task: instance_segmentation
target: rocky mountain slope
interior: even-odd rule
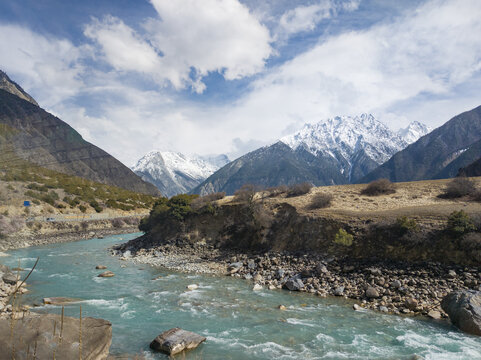
[[[6,73],[0,70],[0,89],[4,90],[25,100],[37,106],[38,106],[38,103],[27,93],[16,83],[10,79]]]
[[[387,178],[393,181],[408,181],[447,178],[456,176],[460,168],[464,167],[481,157],[481,105],[479,107],[456,116],[443,125],[396,154],[389,160],[363,178],[358,182],[368,182],[380,178]]]
[[[394,154],[408,145],[409,141],[429,130],[421,124],[414,124],[403,132],[407,140],[391,131],[388,127],[369,114],[363,114],[355,117],[345,116],[328,119],[315,124],[308,124],[301,130],[294,134],[283,138],[273,145],[261,148],[243,156],[222,168],[207,179],[192,191],[201,194],[219,191],[224,191],[230,194],[244,184],[250,183],[265,187],[275,186],[283,184],[288,185],[301,182],[310,182],[317,186],[323,185],[344,184],[358,180],[386,161]]]
[[[101,149],[84,140],[80,134],[63,121],[47,112],[36,105],[35,101],[18,86],[3,75],[2,80],[2,89],[0,89],[0,130],[1,164],[3,168],[15,167],[17,158],[22,159],[40,166],[67,174],[81,177],[90,180],[120,187],[137,192],[154,195],[158,195],[160,191],[154,186],[144,181],[119,161]]]
[[[433,129],[417,121],[413,121],[413,122],[409,124],[407,128],[402,128],[397,131],[397,135],[409,144],[416,142],[418,139],[432,131]]]
[[[459,168],[458,176],[476,177],[481,176],[481,156],[480,158],[467,166],[460,169]]]
[[[139,160],[132,170],[144,180],[153,184],[159,189],[164,196],[170,197],[177,194],[189,192],[222,166],[226,165],[230,161],[226,155],[210,156],[187,156],[181,153],[153,151],[147,154]]]

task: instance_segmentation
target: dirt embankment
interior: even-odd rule
[[[338,186],[315,188],[309,194],[293,198],[279,197],[257,199],[251,206],[235,202],[231,197],[222,200],[213,210],[188,214],[183,221],[171,220],[157,224],[148,235],[128,245],[137,248],[148,248],[161,244],[207,244],[216,248],[245,251],[283,251],[302,253],[317,253],[361,259],[373,259],[418,262],[427,261],[471,265],[478,265],[481,261],[481,238],[478,232],[468,238],[464,236],[455,236],[445,229],[449,214],[456,210],[463,210],[474,218],[481,213],[481,203],[464,200],[445,200],[438,197],[446,186],[447,180],[399,183],[395,194],[373,197],[359,195],[364,185]],[[328,193],[333,195],[332,207],[324,209],[311,210],[309,205],[316,193]],[[399,222],[405,216],[405,222]]]

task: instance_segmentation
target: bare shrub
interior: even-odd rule
[[[441,197],[446,198],[458,198],[474,194],[476,190],[475,182],[465,177],[456,177],[447,185],[445,190]]]
[[[114,228],[119,228],[123,227],[124,223],[124,221],[123,220],[119,218],[116,218],[111,220],[111,223]]]
[[[461,245],[463,249],[468,250],[481,249],[481,233],[477,233],[473,232],[464,235],[461,240]]]
[[[89,226],[89,225],[88,223],[84,221],[83,223],[82,221],[80,225],[82,230],[87,230]]]
[[[225,192],[216,192],[218,193],[214,193],[199,197],[193,200],[192,201],[190,205],[193,210],[198,210],[208,205],[212,204],[212,202],[223,199],[225,196]]]
[[[239,189],[235,191],[234,196],[234,200],[240,202],[249,204],[253,202],[255,195],[259,188],[254,185],[250,184],[245,184]]]
[[[313,196],[309,205],[310,210],[311,209],[318,209],[330,207],[332,203],[333,198],[333,194],[322,193],[318,193]]]
[[[295,184],[290,186],[287,194],[289,198],[290,197],[294,197],[303,195],[309,193],[313,186],[311,183],[305,182],[306,183]]]
[[[477,202],[481,202],[481,190],[476,190],[472,195],[472,200]]]
[[[285,185],[278,185],[280,186],[273,187],[266,189],[267,195],[265,196],[270,197],[275,197],[285,194],[289,191],[289,187]]]
[[[370,182],[367,187],[361,191],[361,195],[374,196],[392,194],[396,192],[396,190],[395,186],[390,180],[383,178]]]

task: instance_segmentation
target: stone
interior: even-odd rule
[[[129,250],[128,250],[124,252],[122,256],[127,259],[132,257],[131,251]]]
[[[334,291],[334,295],[337,296],[343,296],[344,294],[344,288],[345,290],[344,286],[341,286],[337,287]]]
[[[261,282],[263,280],[262,276],[258,273],[254,275],[253,280],[255,282]]]
[[[112,277],[116,275],[111,271],[106,271],[98,275],[98,277]]]
[[[297,278],[292,278],[288,280],[284,285],[285,288],[291,291],[299,291],[304,288],[304,285],[301,279]]]
[[[390,312],[389,311],[387,307],[385,306],[380,306],[379,309],[379,311],[386,313]]]
[[[3,281],[7,284],[14,285],[18,284],[17,283],[18,278],[17,275],[11,272],[5,272],[2,277]]]
[[[254,270],[256,268],[256,264],[254,260],[253,259],[249,259],[251,260],[248,260],[247,265],[248,268],[252,270]]]
[[[70,298],[66,297],[48,297],[43,299],[43,303],[47,305],[62,305],[70,303],[72,303],[80,301],[79,299]]]
[[[194,349],[207,339],[202,336],[195,333],[178,328],[173,328],[166,331],[157,336],[150,344],[151,349],[164,352],[170,355],[174,355],[186,350]]]
[[[279,279],[283,278],[285,273],[285,270],[281,269],[277,269],[275,275],[277,279]]]
[[[262,285],[258,284],[255,284],[253,288],[254,291],[258,291],[263,289]]]
[[[243,267],[243,263],[241,262],[237,262],[229,264],[227,271],[231,274],[233,274],[237,272]]]
[[[329,272],[327,268],[324,264],[320,263],[316,266],[316,272],[319,274],[328,274]]]
[[[411,297],[406,299],[404,304],[406,307],[407,308],[411,310],[415,310],[416,309],[418,305],[418,301],[415,299]]]
[[[107,267],[103,265],[98,265],[94,268],[98,270],[103,269],[101,270],[106,269],[107,269]]]
[[[390,286],[395,289],[399,289],[402,285],[400,281],[399,280],[395,280],[391,282]]]
[[[269,285],[268,288],[270,290],[274,290],[278,288],[274,285]]]
[[[449,270],[448,273],[448,278],[455,278],[457,275],[455,271],[453,270]]]
[[[191,290],[195,290],[198,289],[198,285],[196,284],[191,284],[186,287],[187,289],[193,291]]]
[[[461,290],[452,292],[445,296],[442,301],[441,304],[442,309],[447,313],[452,323],[461,330],[467,333],[477,335],[481,335],[481,291],[467,290]]]
[[[6,319],[0,319],[0,348],[1,350],[0,359],[12,359],[12,347],[14,346],[17,352],[17,359],[26,358],[25,355],[21,356],[19,350],[26,351],[28,344],[30,348],[31,355],[35,346],[36,348],[36,359],[52,359],[52,349],[55,349],[55,359],[79,359],[79,351],[78,347],[79,335],[79,319],[65,316],[63,320],[62,342],[60,344],[58,336],[52,336],[54,326],[59,332],[61,321],[61,316],[52,314],[43,314],[41,315],[32,313],[23,317],[22,321],[16,321],[14,325],[14,340],[12,341],[10,336],[11,332],[11,321]],[[112,337],[112,327],[111,323],[105,320],[86,317],[82,319],[82,360],[104,360],[108,358]]]
[[[355,311],[359,311],[363,309],[362,307],[357,304],[355,304],[354,303],[353,308]]]
[[[427,316],[433,319],[438,320],[442,318],[440,317],[442,317],[440,312],[435,310],[430,310],[427,314]]]
[[[283,311],[287,310],[286,306],[282,305],[280,305],[279,304],[278,309]]]
[[[371,298],[378,298],[379,296],[379,292],[373,287],[369,286],[366,290],[365,293],[366,297]]]

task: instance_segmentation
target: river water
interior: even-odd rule
[[[308,294],[276,290],[252,291],[252,284],[246,281],[227,277],[185,274],[122,261],[109,255],[108,248],[115,244],[132,239],[140,234],[131,234],[60,244],[55,244],[11,251],[0,261],[12,267],[20,266],[28,270],[39,256],[39,264],[28,281],[30,292],[22,298],[24,303],[40,303],[43,297],[63,296],[81,299],[83,316],[99,317],[111,321],[113,325],[112,354],[143,354],[152,359],[167,359],[164,355],[151,353],[148,347],[150,341],[163,331],[176,326],[207,336],[207,341],[198,348],[186,354],[185,359],[411,359],[415,354],[427,359],[481,359],[481,338],[463,334],[445,322],[388,315],[371,311],[353,312],[351,302],[335,298],[324,299]],[[94,270],[97,264],[105,265],[117,275],[111,278],[97,278],[101,270]],[[66,306],[66,315],[78,317],[79,303]],[[36,311],[60,312],[60,308],[55,306],[38,307]],[[196,291],[186,291],[186,286],[194,283],[200,285]],[[277,308],[281,303],[287,307],[287,312]]]

